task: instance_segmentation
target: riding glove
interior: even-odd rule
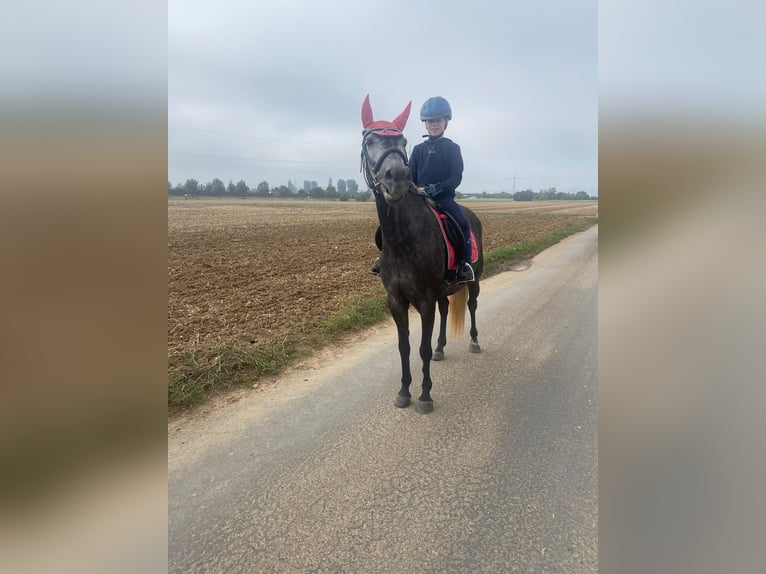
[[[434,198],[437,194],[438,196],[439,191],[437,188],[436,184],[429,184],[425,186],[425,191],[428,196],[432,198]]]

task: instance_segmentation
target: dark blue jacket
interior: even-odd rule
[[[464,165],[459,145],[443,136],[436,139],[429,138],[414,147],[409,161],[409,165],[415,185],[422,187],[429,184],[436,184],[439,195],[454,198],[456,188],[461,184]]]

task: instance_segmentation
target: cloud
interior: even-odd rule
[[[516,171],[534,189],[556,185],[560,190],[597,192],[596,3],[574,6],[566,2],[514,7],[504,2],[486,4],[481,11],[460,2],[429,3],[396,1],[374,6],[342,1],[317,3],[297,0],[251,3],[231,1],[212,4],[171,1],[169,5],[169,78],[168,82],[169,178],[175,183],[189,178],[258,181],[265,179],[274,187],[295,176],[324,182],[328,178],[358,178],[361,101],[369,92],[376,117],[391,119],[412,99],[413,112],[405,133],[413,146],[423,133],[418,115],[420,104],[431,95],[442,95],[451,101],[455,117],[446,133],[463,147],[467,173],[460,191],[471,192],[509,190],[508,179]]]

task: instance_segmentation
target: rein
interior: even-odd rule
[[[369,188],[376,194],[380,193],[379,188],[381,184],[377,179],[377,174],[386,158],[392,154],[398,154],[406,166],[408,163],[408,159],[404,151],[397,147],[391,147],[385,150],[378,159],[374,167],[370,167],[371,160],[367,151],[366,141],[370,134],[380,131],[390,131],[392,128],[381,128],[377,129],[365,130],[363,138],[361,156],[361,164],[360,171],[363,173],[365,181]]]

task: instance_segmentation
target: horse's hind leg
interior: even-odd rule
[[[444,359],[444,348],[446,344],[446,328],[449,305],[448,299],[446,298],[439,299],[438,303],[440,318],[440,327],[437,342],[437,346],[433,353],[432,358],[433,361],[440,361]]]
[[[469,351],[475,353],[481,353],[481,348],[477,340],[478,334],[476,326],[476,319],[475,315],[477,307],[477,301],[480,289],[478,280],[468,285],[469,296],[467,305],[469,310],[471,323],[470,334],[471,340],[469,344]]]

